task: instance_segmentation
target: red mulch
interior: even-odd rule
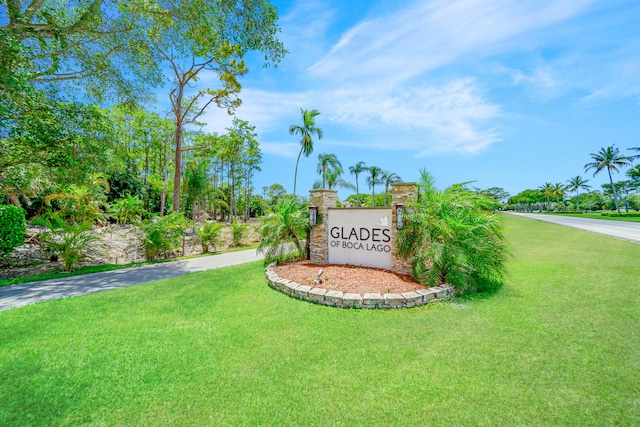
[[[397,274],[387,270],[347,265],[322,265],[312,264],[308,261],[276,266],[274,270],[279,277],[293,281],[301,285],[306,285],[323,288],[328,290],[337,290],[346,293],[357,293],[363,295],[367,293],[377,293],[381,294],[390,293],[398,294],[428,288],[416,282],[411,276]],[[324,272],[321,277],[322,283],[318,286],[313,284],[321,268]]]

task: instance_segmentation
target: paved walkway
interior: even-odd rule
[[[0,311],[33,303],[53,300],[73,296],[77,296],[169,278],[195,272],[199,272],[263,259],[263,255],[258,255],[255,249],[182,260],[106,272],[96,273],[15,285],[0,287]]]
[[[640,222],[630,222],[610,220],[604,220],[589,218],[582,218],[558,215],[532,214],[509,212],[511,214],[551,223],[557,224],[605,235],[625,240],[628,240],[636,243],[640,243]]]

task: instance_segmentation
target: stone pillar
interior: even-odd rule
[[[405,183],[392,183],[392,204],[391,202],[392,211],[392,271],[399,274],[411,274],[411,260],[404,260],[397,255],[396,247],[397,229],[397,220],[396,216],[397,212],[397,206],[402,205],[406,206],[408,202],[416,197],[418,193],[417,184],[413,182]]]
[[[318,220],[317,225],[311,228],[310,237],[310,262],[317,264],[328,264],[328,222],[329,208],[335,208],[337,199],[337,190],[317,189],[319,190],[310,190],[310,206],[316,206],[318,209]]]

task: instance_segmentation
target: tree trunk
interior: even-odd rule
[[[622,214],[621,213],[618,201],[617,192],[614,183],[613,183],[611,174],[609,169],[608,168],[608,172],[613,192],[615,205],[617,210],[618,214]]]
[[[296,192],[297,174],[299,161],[303,150],[303,148],[301,148],[300,152],[297,159],[295,171],[294,176],[294,185],[293,194],[295,198]]]

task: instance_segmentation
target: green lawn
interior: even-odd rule
[[[266,287],[260,262],[76,298],[66,299],[0,312],[0,425],[382,425],[640,425],[640,245],[527,219],[505,215],[512,256],[509,282],[495,295],[409,309],[389,310],[346,310],[318,306],[287,297]]]
[[[636,222],[640,222],[640,217],[629,216],[615,217],[607,216],[603,216],[600,212],[578,213],[557,213],[551,212],[547,213],[543,212],[539,214],[545,215],[549,215],[566,216],[582,218],[589,218],[607,220],[619,221]],[[632,213],[637,213],[636,211]]]

